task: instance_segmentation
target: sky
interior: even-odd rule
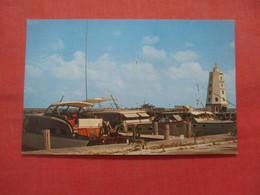
[[[172,108],[176,105],[188,105],[196,107],[202,107],[196,103],[198,98],[205,106],[209,73],[213,71],[215,63],[224,74],[225,87],[228,101],[236,105],[235,82],[235,22],[230,20],[96,20],[27,20],[26,47],[25,73],[24,108],[46,108],[52,103],[60,100],[63,95],[63,101],[80,101],[100,97],[111,97],[105,92],[109,91],[117,101],[118,105],[123,108],[133,108],[148,103],[158,107]],[[104,107],[112,106],[110,102],[103,102]]]

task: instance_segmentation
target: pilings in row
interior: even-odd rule
[[[187,137],[191,137],[192,136],[191,121],[185,122],[187,121],[183,122],[183,126],[182,128],[184,129],[180,130],[185,132],[186,130],[186,135]],[[170,126],[169,124],[165,124],[164,127],[164,136],[165,136],[164,138],[168,140],[170,135]],[[153,122],[153,131],[155,135],[159,135],[159,133],[158,122]],[[175,132],[176,129],[175,128],[177,127],[173,126],[172,127]]]
[[[165,124],[164,138],[165,140],[169,140],[170,134],[170,129],[169,124]],[[159,133],[158,122],[154,121],[153,124],[153,130],[155,135],[159,135]]]

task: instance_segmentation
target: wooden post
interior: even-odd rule
[[[158,122],[155,122],[154,120],[153,125],[154,134],[157,135],[159,134],[158,127]]]
[[[170,136],[170,129],[169,124],[165,124],[165,128],[164,137],[165,140],[169,140]]]
[[[127,122],[125,121],[123,121],[124,131],[125,132],[129,131],[128,130],[127,126]]]
[[[49,129],[45,129],[44,131],[43,129],[43,138],[44,146],[44,150],[50,150],[51,149],[50,136],[50,130]]]
[[[137,125],[133,124],[133,138],[135,141],[136,137],[136,126]]]
[[[183,144],[184,136],[185,135],[180,135],[180,144],[182,145]]]

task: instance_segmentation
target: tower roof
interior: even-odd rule
[[[215,65],[213,69],[214,72],[219,72],[219,69],[216,62]]]

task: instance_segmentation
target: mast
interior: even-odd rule
[[[86,33],[85,48],[85,80],[86,94],[86,101],[88,98],[88,89],[87,91],[88,86],[87,83],[88,85],[87,80],[87,46],[88,32],[88,19],[86,22]]]
[[[136,59],[136,83],[137,97],[137,109],[139,109],[139,92],[138,79],[138,63]]]

